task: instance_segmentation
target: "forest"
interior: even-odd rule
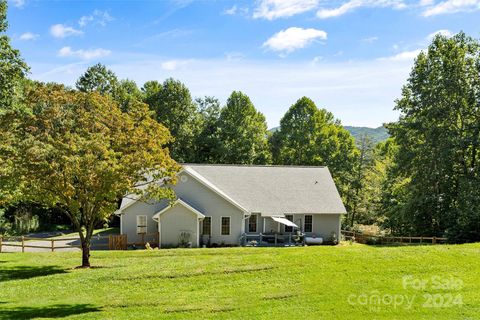
[[[328,109],[306,97],[299,97],[283,116],[277,129],[269,132],[265,118],[246,93],[234,90],[224,105],[214,96],[193,97],[185,84],[173,78],[148,81],[141,86],[129,79],[121,79],[107,66],[98,63],[88,68],[72,87],[57,83],[42,83],[29,79],[29,68],[18,50],[12,47],[7,34],[6,3],[1,1],[0,10],[0,233],[23,233],[66,221],[66,216],[79,231],[84,225],[101,226],[108,222],[120,198],[138,182],[138,171],[147,169],[156,178],[173,179],[179,163],[189,163],[328,166],[347,209],[343,222],[344,229],[355,229],[358,224],[376,225],[391,235],[447,237],[453,243],[480,241],[480,42],[462,32],[453,36],[437,35],[415,61],[395,108],[401,112],[398,121],[386,124],[390,138],[377,143],[364,133],[356,139]],[[167,190],[149,190],[160,197],[170,196]]]

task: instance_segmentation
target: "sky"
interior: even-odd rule
[[[449,36],[461,31],[480,39],[480,0],[260,0],[256,1],[204,0],[148,0],[75,1],[65,0],[9,0],[9,35],[15,48],[19,49],[31,69],[30,77],[42,81],[54,81],[73,86],[77,78],[90,66],[99,62],[105,64],[121,78],[133,79],[140,86],[147,80],[163,81],[170,76],[188,85],[193,97],[214,96],[224,103],[233,90],[240,90],[248,95],[258,110],[265,114],[269,127],[275,127],[290,106],[303,96],[310,97],[318,107],[328,109],[345,125],[376,127],[398,119],[399,113],[393,109],[407,79],[416,55],[427,47],[433,36],[438,33]]]

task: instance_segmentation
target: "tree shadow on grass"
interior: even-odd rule
[[[0,282],[15,280],[27,279],[57,274],[67,273],[66,270],[56,266],[16,266],[9,268],[0,268]]]
[[[20,320],[25,319],[50,318],[61,318],[69,316],[95,312],[101,311],[101,309],[92,305],[88,304],[59,304],[55,305],[37,308],[33,307],[19,307],[6,309],[5,307],[0,310],[0,320],[12,320],[16,319]]]

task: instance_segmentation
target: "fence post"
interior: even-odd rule
[[[55,240],[51,239],[51,252],[54,252],[54,248],[55,244],[54,246],[54,241]]]
[[[435,235],[432,239],[432,244],[436,244],[436,238]]]
[[[22,253],[25,252],[24,241],[24,236],[21,236],[22,248]]]
[[[275,239],[274,243],[276,247],[277,245],[277,233],[275,233],[274,241]]]
[[[423,243],[423,236],[421,236],[420,239],[420,243]]]
[[[2,243],[3,237],[4,236],[0,235],[0,254],[2,251]]]

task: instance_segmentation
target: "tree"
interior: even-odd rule
[[[203,98],[197,98],[195,101],[200,120],[200,129],[195,139],[195,162],[200,163],[216,163],[217,161],[214,152],[219,148],[218,129],[217,127],[221,112],[221,106],[219,100],[213,97],[206,96]]]
[[[450,38],[439,35],[434,38],[427,51],[419,54],[407,82],[402,91],[402,97],[396,102],[396,109],[401,112],[400,120],[388,127],[398,146],[395,162],[396,166],[390,171],[393,180],[402,185],[400,196],[385,202],[390,226],[400,232],[434,236],[445,235],[452,241],[480,241],[480,200],[478,194],[480,187],[480,165],[479,161],[480,129],[480,42],[469,37],[462,32]]]
[[[139,88],[137,87],[136,83],[132,80],[124,79],[126,80],[120,80],[117,85],[113,94],[113,99],[118,103],[120,107],[123,112],[128,112],[131,105],[142,101],[143,95]]]
[[[173,158],[180,162],[190,162],[194,161],[194,139],[199,129],[199,120],[195,105],[192,100],[190,93],[187,87],[179,81],[169,78],[161,84],[155,81],[146,82],[142,90],[145,96],[144,100],[155,113],[157,121],[169,129],[175,140],[169,144]]]
[[[9,145],[7,152],[0,153],[0,161],[8,161],[13,167],[12,173],[21,185],[24,199],[30,199],[51,208],[55,207],[63,211],[71,220],[80,236],[82,248],[82,267],[90,267],[90,243],[94,228],[117,209],[117,199],[131,192],[141,197],[163,198],[172,196],[174,191],[156,182],[161,181],[175,182],[175,176],[179,167],[170,157],[166,146],[171,140],[171,136],[166,128],[150,117],[148,107],[142,103],[132,104],[129,113],[122,113],[117,104],[108,97],[95,93],[85,93],[66,89],[60,85],[50,85],[36,84],[26,92],[25,109],[13,110],[4,114],[0,118],[0,138],[8,138],[8,141],[0,141],[0,145]]]
[[[351,208],[351,190],[350,186],[354,178],[353,173],[358,152],[353,139],[349,132],[342,127],[339,121],[334,119],[333,115],[324,109],[318,109],[313,101],[304,96],[291,106],[280,122],[280,127],[270,139],[272,152],[274,156],[274,163],[278,164],[299,165],[323,165],[328,166],[340,192],[346,203],[348,212]]]
[[[118,85],[118,81],[117,77],[114,72],[107,68],[105,65],[98,63],[88,68],[86,72],[78,79],[76,83],[76,87],[79,91],[84,92],[97,92],[103,95],[108,95],[113,96],[116,90]]]
[[[25,77],[29,69],[28,67],[21,57],[19,51],[11,47],[9,38],[5,33],[8,27],[8,23],[6,18],[7,12],[7,0],[0,0],[0,113],[6,109],[10,109],[18,98],[18,92],[20,89],[21,82]]]
[[[367,216],[369,216],[369,204],[368,193],[366,193],[367,182],[367,176],[374,162],[374,153],[373,144],[370,138],[366,134],[362,134],[357,142],[357,146],[359,151],[355,160],[353,175],[353,179],[351,185],[350,196],[351,210],[349,213],[349,224],[352,228],[359,217],[368,220]]]
[[[258,111],[256,109],[248,96],[238,91],[234,91],[228,98],[226,106],[221,110],[217,125],[218,131],[217,137],[218,141],[217,147],[214,153],[217,163],[238,164],[267,164],[271,162],[271,155],[268,146],[267,133],[267,126],[264,115]]]

